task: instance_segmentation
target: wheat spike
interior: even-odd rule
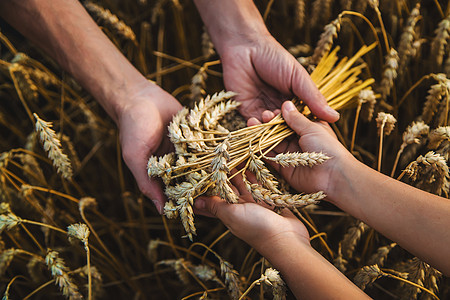
[[[208,33],[207,32],[205,27],[203,28],[202,39],[202,52],[204,57],[206,58],[210,58],[211,56],[215,54],[214,45]]]
[[[346,264],[347,266],[348,262],[347,260],[343,258],[342,251],[342,246],[340,242],[337,255],[333,261],[333,265],[341,272],[344,273],[347,269]]]
[[[43,120],[35,113],[33,114],[36,119],[36,132],[38,132],[45,151],[48,152],[48,156],[52,161],[57,170],[63,177],[70,180],[73,174],[70,161],[66,154],[64,154],[61,148],[61,142],[57,137],[55,132],[52,128],[52,123]]]
[[[0,215],[0,233],[4,231],[5,230],[10,230],[21,223],[22,221],[23,220],[11,212],[8,213]]]
[[[416,257],[408,261],[404,270],[408,272],[408,280],[428,289],[436,293],[439,291],[438,287],[437,282],[442,275],[441,273],[430,266]],[[417,299],[417,296],[422,290],[416,287],[409,285],[403,285],[401,296],[402,295],[401,299]],[[425,298],[429,299],[427,295]]]
[[[193,265],[192,270],[193,274],[199,278],[201,280],[205,282],[208,281],[214,281],[219,283],[221,282],[219,278],[217,276],[215,269],[214,269],[207,265],[203,264],[200,265],[194,266]]]
[[[222,259],[220,259],[220,266],[221,274],[225,279],[225,283],[228,287],[228,291],[232,299],[238,299],[241,293],[240,289],[240,285],[239,274],[236,270],[234,270],[232,265],[226,261]]]
[[[429,134],[429,126],[422,121],[418,121],[420,122],[414,122],[408,126],[402,137],[403,141],[402,145],[409,145],[414,143],[416,144],[420,143],[420,139]]]
[[[56,281],[56,283],[62,291],[63,295],[70,299],[70,300],[74,300],[83,299],[82,295],[79,293],[78,288],[67,273],[67,268],[63,260],[59,256],[58,252],[51,250],[49,250],[45,259],[47,265],[52,274]]]
[[[136,38],[135,34],[132,29],[121,20],[115,15],[111,13],[111,11],[100,6],[99,5],[89,1],[85,1],[84,4],[85,8],[102,22],[114,29],[117,34],[122,37],[131,41],[136,44],[137,44]]]
[[[358,102],[360,106],[361,104],[361,118],[363,118],[363,120],[370,121],[372,120],[375,107],[377,100],[376,102],[376,97],[372,89],[364,89],[359,92],[358,97]]]
[[[30,182],[34,185],[39,185],[47,182],[41,167],[35,157],[27,153],[22,153],[24,154],[17,154],[17,155],[20,159],[23,166],[24,170],[29,172],[25,172]],[[33,174],[35,176],[33,176],[29,174]]]
[[[14,81],[16,81],[21,92],[27,100],[32,100],[36,101],[38,98],[38,89],[37,87],[31,78],[30,74],[27,69],[24,68],[21,64],[17,63],[13,63],[9,65],[9,71],[11,76]]]
[[[334,20],[330,23],[325,26],[324,31],[321,35],[313,54],[311,58],[311,63],[317,65],[322,58],[325,54],[329,52],[333,44],[333,39],[336,38],[341,27],[341,18],[340,16]]]
[[[354,0],[340,0],[340,5],[342,10],[351,10],[352,5],[353,1]]]
[[[403,141],[398,152],[395,160],[393,169],[391,175],[392,176],[394,175],[398,161],[406,146],[413,144],[419,144],[421,139],[423,139],[429,132],[429,126],[422,121],[418,122],[414,122],[408,126],[404,133],[403,134],[402,139]]]
[[[305,1],[303,0],[296,0],[295,3],[295,26],[299,29],[301,29],[303,27],[305,20]]]
[[[287,167],[289,166],[293,167],[302,166],[306,166],[311,167],[316,165],[321,164],[331,158],[325,154],[321,152],[318,153],[314,152],[294,152],[292,153],[288,152],[286,153],[281,153],[277,155],[273,158],[267,158],[270,160],[274,161],[279,164],[283,167]]]
[[[410,58],[413,53],[413,42],[416,34],[415,29],[417,22],[420,17],[420,2],[417,2],[416,6],[411,12],[403,31],[402,35],[401,35],[399,44],[398,48],[399,62],[399,66],[398,70],[399,74],[403,74],[404,71],[409,62]]]
[[[2,251],[0,254],[0,276],[2,276],[5,274],[6,270],[9,266],[13,259],[15,254],[17,253],[17,249],[11,248],[12,249],[7,249]]]
[[[174,219],[178,217],[178,211],[177,206],[172,202],[174,201],[170,200],[166,202],[164,208],[164,215],[169,219]]]
[[[273,299],[285,299],[286,295],[285,288],[285,284],[281,277],[276,269],[271,268],[267,268],[261,278],[264,282],[272,287],[273,293]]]
[[[251,184],[251,193],[253,197],[256,201],[262,201],[268,204],[276,207],[285,208],[301,208],[308,205],[313,204],[317,204],[321,200],[323,200],[326,196],[323,192],[319,192],[311,194],[299,194],[295,195],[287,194],[276,194],[264,188],[257,184]]]
[[[347,258],[352,258],[356,246],[360,239],[362,235],[369,227],[369,226],[364,223],[360,221],[358,221],[354,226],[350,227],[346,234],[344,236],[342,241],[341,242],[343,255]]]
[[[391,133],[395,126],[396,120],[394,116],[388,113],[380,112],[379,112],[376,119],[378,131],[378,135],[382,134],[387,136]],[[383,132],[380,131],[382,130]]]
[[[395,243],[391,243],[391,244],[384,246],[378,248],[376,253],[375,253],[369,258],[368,263],[370,265],[374,265],[383,266],[386,259],[391,250],[398,244]]]
[[[310,52],[311,50],[311,46],[307,44],[297,44],[299,45],[292,46],[288,48],[288,52],[294,56],[295,57],[299,56],[300,55],[304,55]]]
[[[195,103],[199,102],[202,99],[206,92],[205,90],[206,86],[206,82],[207,76],[206,69],[202,66],[197,73],[192,77],[190,89],[191,95],[190,93],[191,100]]]
[[[156,263],[158,258],[158,251],[157,251],[160,244],[160,240],[158,239],[151,239],[147,246],[147,256],[152,263]]]
[[[390,95],[394,82],[397,77],[397,72],[399,64],[399,57],[397,51],[393,48],[391,48],[389,53],[386,55],[385,60],[384,69],[382,79],[380,85],[380,89],[384,100],[385,98]]]
[[[192,206],[193,204],[193,198],[190,196],[185,196],[187,197],[182,197],[177,200],[177,209],[182,222],[184,228],[187,234],[185,235],[192,241],[193,239],[193,235],[196,235],[196,229],[194,223],[194,214]]]
[[[444,96],[448,98],[448,96],[450,89],[450,81],[445,74],[441,73],[433,76],[439,83],[432,85],[428,92],[421,117],[424,122],[428,124],[432,122],[434,116],[438,111],[438,107],[441,101]],[[448,101],[448,99],[445,100]]]
[[[174,269],[179,279],[183,284],[188,285],[189,285],[190,281],[190,277],[189,273],[186,269],[192,267],[190,262],[185,260],[184,258],[179,258],[181,259],[176,259],[164,260],[157,263],[160,264],[169,266]]]
[[[435,57],[437,66],[441,66],[443,61],[443,58],[445,54],[445,48],[450,38],[450,15],[449,15],[438,24],[438,28],[435,31],[436,36],[433,40],[431,45],[431,49],[432,57]]]
[[[372,283],[383,275],[377,264],[374,265],[368,266],[364,266],[357,274],[354,279],[354,283],[360,288],[364,291],[367,285]]]
[[[256,175],[256,179],[266,188],[275,193],[281,193],[278,189],[278,182],[275,177],[270,172],[267,168],[262,160],[258,159],[252,154],[250,158],[249,169],[252,172]]]
[[[69,240],[72,239],[77,239],[81,241],[82,243],[87,244],[90,233],[89,228],[84,224],[78,223],[80,224],[74,224],[70,225],[67,229]]]
[[[97,206],[97,202],[95,198],[91,197],[84,197],[82,198],[81,198],[78,204],[79,208],[80,214],[83,214],[85,209],[88,208],[96,208]]]
[[[441,127],[443,126],[441,126],[431,131],[428,136],[428,148],[436,150],[441,144],[444,141],[450,141],[450,126]]]
[[[330,0],[315,0],[312,4],[312,10],[311,14],[310,23],[312,27],[318,26],[320,21],[322,21],[322,20],[326,22],[330,19],[332,6],[332,1]]]

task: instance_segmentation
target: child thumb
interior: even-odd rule
[[[224,201],[219,197],[213,197],[215,196],[211,197],[199,197],[195,202],[195,207],[200,210],[205,211],[207,212],[213,216],[218,218],[224,222],[225,223],[227,217],[227,213],[226,212],[228,208],[229,204]]]
[[[309,133],[313,130],[314,123],[306,118],[302,113],[300,113],[292,102],[293,101],[285,101],[282,106],[282,115],[289,127],[295,131],[299,136]]]

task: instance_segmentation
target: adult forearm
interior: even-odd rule
[[[450,200],[420,190],[384,175],[358,162],[356,163],[350,162],[347,167],[341,169],[339,176],[335,176],[338,182],[333,186],[337,187],[335,191],[330,192],[332,202],[341,208],[369,225],[382,234],[394,241],[407,250],[445,273],[450,274],[450,232]]]
[[[349,280],[325,259],[311,247],[300,241],[294,238],[289,240],[284,239],[274,244],[268,245],[257,250],[265,257],[269,260],[272,265],[281,273],[283,278],[297,299],[360,299],[368,297]]]
[[[43,49],[52,57],[85,88],[98,100],[112,118],[117,120],[117,112],[124,103],[119,102],[128,97],[124,96],[139,88],[139,86],[145,84],[145,79],[128,61],[98,27],[78,1],[74,0],[25,0],[21,1],[3,0],[0,4],[0,13],[2,17],[26,37],[38,46]]]
[[[216,48],[220,55],[224,48],[237,42],[241,39],[255,39],[259,38],[263,35],[269,35],[268,31],[258,10],[252,0],[194,0],[198,10]]]

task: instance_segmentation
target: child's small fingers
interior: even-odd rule
[[[261,122],[257,119],[254,117],[253,117],[247,120],[247,126],[252,126],[261,124]]]
[[[277,115],[281,113],[281,110],[280,109],[276,109],[272,112],[276,115]]]
[[[262,119],[264,123],[266,123],[273,119],[275,116],[274,112],[270,111],[271,110],[267,110],[262,113]]]

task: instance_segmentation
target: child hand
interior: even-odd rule
[[[331,158],[322,164],[311,167],[302,166],[296,167],[282,167],[278,164],[272,163],[272,165],[293,188],[300,192],[304,192],[311,193],[319,191],[324,191],[328,196],[327,200],[332,200],[335,193],[335,184],[336,178],[341,171],[356,162],[356,160],[337,139],[329,125],[325,122],[321,121],[313,122],[308,119],[296,109],[291,101],[286,101],[282,107],[282,115],[289,127],[295,131],[298,135],[299,139],[295,138],[280,144],[275,150],[275,155],[279,153],[300,151],[307,152],[322,152]],[[266,111],[263,115],[263,121],[267,122],[275,115],[271,112]],[[256,124],[256,120],[252,119],[247,122],[251,125]]]
[[[280,215],[267,208],[253,202],[248,202],[241,196],[239,204],[230,204],[219,197],[203,197],[196,200],[195,207],[198,211],[214,216],[220,219],[231,232],[233,234],[243,240],[263,255],[268,255],[265,250],[273,248],[274,246],[281,247],[289,241],[298,240],[305,245],[310,246],[309,234],[305,226],[288,210],[284,209]]]

